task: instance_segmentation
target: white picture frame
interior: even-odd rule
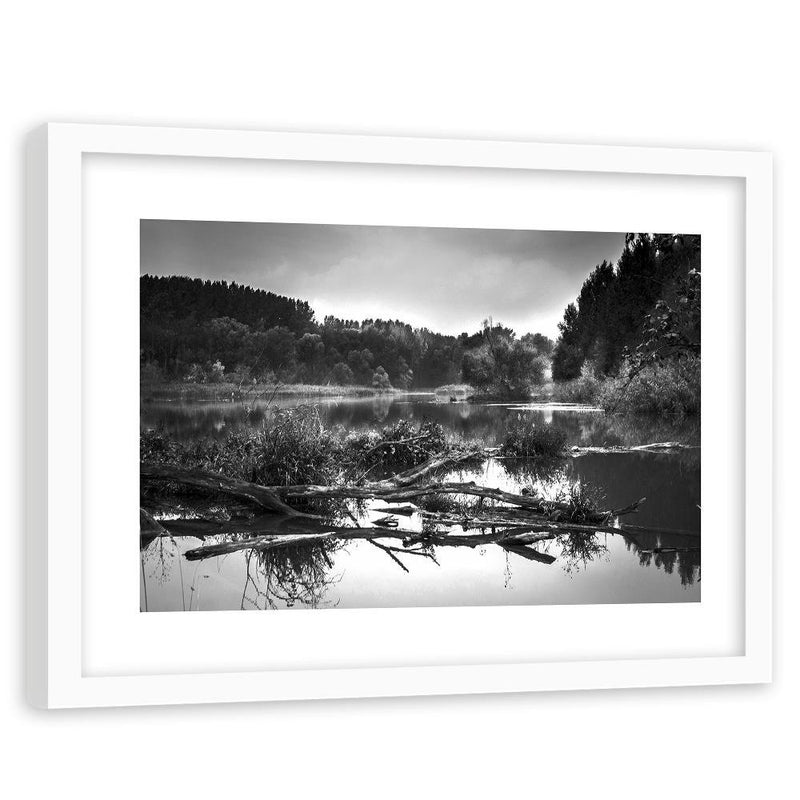
[[[310,134],[70,124],[48,124],[31,134],[28,153],[27,364],[27,671],[30,703],[45,708],[559,690],[770,682],[772,654],[772,161],[766,153]],[[87,207],[84,189],[86,158],[98,155],[154,159],[215,159],[242,164],[262,163],[419,166],[491,173],[513,171],[542,175],[663,176],[733,180],[743,191],[742,224],[745,305],[738,321],[744,329],[744,351],[728,355],[744,363],[744,392],[732,400],[745,406],[739,448],[745,495],[740,607],[743,630],[742,646],[732,654],[682,653],[678,656],[523,660],[473,657],[468,663],[409,663],[385,659],[327,667],[304,663],[259,669],[251,663],[234,663],[223,670],[191,663],[167,669],[88,669],[88,635],[94,624],[87,609],[92,562],[84,557],[88,537],[84,511],[95,492],[83,464],[85,441],[100,420],[85,411],[94,390],[84,376],[85,318],[93,292],[84,262],[87,256]],[[215,625],[222,619],[217,611],[204,622],[195,615],[171,615],[179,625]],[[400,623],[395,611],[374,610],[375,619]],[[704,539],[716,530],[703,501]],[[459,609],[458,623],[468,626],[477,609]],[[571,611],[575,614],[611,614],[611,606]],[[414,621],[446,619],[415,608]],[[297,624],[298,615],[281,613],[284,627]],[[346,617],[356,629],[367,617]],[[704,438],[704,475],[710,454]],[[725,490],[740,493],[740,485]]]

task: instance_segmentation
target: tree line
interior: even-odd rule
[[[521,394],[529,384],[541,381],[555,343],[539,333],[517,337],[514,331],[489,320],[474,334],[447,335],[394,320],[370,319],[359,321],[328,316],[319,324],[307,302],[236,284],[177,276],[160,277],[145,275],[140,278],[140,332],[142,376],[144,380],[237,381],[270,381],[367,385],[377,388],[428,388],[466,380],[482,390]]]
[[[175,276],[141,276],[140,287],[142,376],[144,381],[185,380],[201,382],[248,381],[372,386],[377,389],[426,388],[466,381],[484,395],[522,398],[544,381],[552,360],[552,378],[559,383],[590,374],[593,379],[638,374],[647,366],[697,360],[700,354],[700,237],[696,235],[628,233],[617,265],[604,261],[596,265],[585,280],[576,301],[566,306],[556,343],[540,333],[522,335],[487,318],[479,331],[452,336],[409,325],[399,320],[368,319],[360,321],[327,316],[320,324],[308,302],[237,284]]]
[[[607,261],[598,264],[584,281],[576,302],[568,305],[559,326],[560,334],[553,353],[552,372],[555,381],[575,379],[588,369],[595,377],[615,376],[623,370],[636,371],[647,365],[683,357],[693,358],[700,356],[700,280],[701,252],[699,235],[629,233],[616,267]]]

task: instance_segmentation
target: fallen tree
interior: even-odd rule
[[[160,536],[191,536],[203,540],[208,538],[235,537],[229,541],[205,545],[187,553],[189,559],[222,555],[246,549],[270,549],[300,544],[307,545],[334,538],[345,540],[360,539],[399,539],[405,547],[415,544],[465,546],[471,547],[488,544],[528,545],[553,539],[561,535],[576,535],[585,536],[606,532],[634,539],[634,535],[621,528],[530,519],[518,520],[501,517],[449,517],[419,510],[428,528],[420,531],[388,526],[381,520],[356,527],[332,524],[321,518],[290,518],[271,514],[244,521],[223,523],[204,520],[163,520]],[[462,534],[452,533],[458,526],[463,530]],[[481,533],[469,533],[476,530]]]
[[[328,526],[318,531],[306,531],[299,533],[261,536],[256,538],[247,538],[209,544],[186,551],[184,555],[189,560],[199,560],[251,549],[263,551],[294,546],[307,546],[331,540],[369,540],[388,539],[401,541],[404,549],[399,552],[422,552],[412,549],[417,545],[423,548],[434,547],[473,547],[494,544],[512,548],[514,552],[529,545],[557,538],[560,532],[552,531],[535,532],[513,528],[481,533],[462,533],[426,531],[422,532],[374,527],[356,528],[337,526]],[[553,559],[547,557],[544,563],[552,563]]]
[[[188,560],[198,560],[245,550],[267,551],[279,548],[319,546],[331,541],[366,540],[383,550],[406,570],[395,554],[408,553],[433,557],[432,548],[494,545],[524,558],[549,565],[555,558],[534,548],[538,544],[565,536],[590,537],[603,533],[622,536],[635,542],[639,533],[696,534],[621,524],[619,518],[636,512],[645,497],[620,508],[599,509],[566,499],[548,499],[529,490],[516,493],[478,483],[435,480],[435,476],[461,464],[485,458],[482,448],[454,448],[395,475],[380,480],[345,483],[264,486],[213,472],[164,464],[141,466],[142,490],[164,489],[173,494],[203,495],[251,509],[252,515],[239,519],[167,519],[157,519],[143,507],[141,515],[142,537],[150,539],[161,536],[194,536],[204,543],[184,553]],[[360,520],[347,510],[352,525],[345,520],[336,523],[324,515],[300,509],[317,500],[381,501],[387,505],[371,510],[386,516],[368,521]],[[673,441],[630,448],[572,448],[572,453],[640,451],[666,452],[687,447]],[[413,502],[433,496],[460,498],[452,510],[430,511]],[[398,516],[416,518],[422,530],[401,527]],[[465,498],[478,498],[470,506]],[[385,543],[397,540],[400,546]]]
[[[201,470],[187,470],[179,467],[142,465],[140,474],[142,482],[162,481],[192,489],[227,495],[239,500],[247,500],[263,510],[293,517],[313,518],[317,515],[302,512],[287,504],[282,498],[298,500],[319,499],[337,499],[384,500],[390,502],[401,502],[435,494],[466,495],[497,501],[541,514],[556,521],[573,518],[576,510],[570,503],[551,500],[531,494],[518,494],[479,485],[474,482],[433,482],[419,485],[418,481],[441,467],[474,457],[474,454],[463,454],[457,458],[435,457],[421,465],[391,478],[362,485],[306,485],[265,487]],[[623,508],[598,511],[580,511],[582,517],[575,521],[606,523],[612,518],[635,512],[645,497]]]
[[[195,491],[223,495],[251,504],[265,511],[294,516],[307,516],[283,502],[277,494],[269,488],[252,483],[227,477],[221,474],[199,469],[188,469],[173,465],[152,465],[142,464],[140,468],[140,480],[143,485],[156,482],[172,484]]]

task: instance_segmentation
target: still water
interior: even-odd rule
[[[201,544],[196,537],[165,537],[143,542],[140,578],[141,609],[150,611],[305,608],[349,608],[472,605],[680,602],[700,601],[700,538],[700,513],[700,448],[673,453],[607,453],[565,458],[543,465],[489,458],[478,470],[455,470],[446,480],[468,481],[517,493],[526,485],[553,494],[576,480],[596,488],[605,498],[604,508],[619,508],[641,497],[648,498],[637,513],[624,520],[652,530],[636,532],[633,538],[610,533],[586,537],[563,536],[537,545],[541,560],[530,560],[491,544],[484,547],[436,547],[434,559],[397,553],[406,570],[383,550],[366,540],[343,541],[264,552],[242,551],[201,561],[187,561],[182,553]],[[272,408],[314,403],[325,425],[341,425],[349,430],[387,425],[403,417],[417,422],[431,417],[456,434],[496,445],[509,421],[520,414],[532,417],[536,423],[564,429],[569,445],[628,446],[669,440],[699,446],[699,422],[621,418],[583,407],[438,402],[432,395],[368,398],[279,398],[249,411],[234,403],[170,401],[142,402],[141,429],[160,428],[181,439],[214,436],[268,423]],[[385,501],[371,501],[356,512],[356,518],[366,522],[384,515]],[[422,520],[416,515],[398,518],[403,529],[421,530]]]

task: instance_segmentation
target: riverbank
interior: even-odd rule
[[[282,400],[261,417],[237,403],[184,403],[194,422],[177,437],[172,424],[143,426],[141,444],[142,610],[205,609],[391,605],[484,603],[492,586],[491,603],[610,602],[621,585],[635,602],[699,600],[700,432],[680,431],[675,420],[653,420],[654,428],[626,416],[446,402],[430,396],[416,401],[390,396],[382,399]],[[164,583],[163,559],[212,560],[214,568],[203,571],[202,590],[184,598],[179,568]],[[636,508],[629,530],[607,529],[606,516]],[[164,402],[160,414],[184,413],[176,403]],[[262,605],[245,604],[248,590]],[[278,509],[264,515],[263,503]]]
[[[552,385],[551,399],[557,402],[578,403],[596,405],[608,412],[628,414],[645,414],[665,417],[676,416],[699,417],[701,405],[701,367],[699,358],[692,357],[655,363],[635,372],[623,372],[618,376],[599,379],[587,372],[571,381],[558,382]]]
[[[398,396],[408,393],[399,389],[377,390],[371,387],[351,385],[283,384],[258,384],[241,386],[237,383],[200,383],[180,381],[149,383],[142,382],[140,388],[140,398],[152,401],[207,401],[226,402],[237,401],[250,402],[268,400],[275,397],[365,397]]]
[[[556,424],[542,424],[538,417],[528,414],[511,414],[493,444],[488,444],[485,436],[466,435],[428,417],[419,419],[401,418],[394,423],[351,430],[339,424],[327,425],[317,406],[302,405],[291,408],[276,408],[269,422],[241,429],[221,438],[197,437],[188,440],[176,437],[161,428],[142,431],[140,442],[140,455],[142,464],[169,465],[219,472],[229,477],[269,485],[335,482],[345,475],[351,478],[368,475],[373,478],[388,468],[412,468],[435,456],[460,460],[495,458],[533,460],[550,470],[558,460],[599,453],[644,452],[669,453],[697,449],[697,444],[673,438],[620,441],[615,437],[604,436],[591,444]]]

